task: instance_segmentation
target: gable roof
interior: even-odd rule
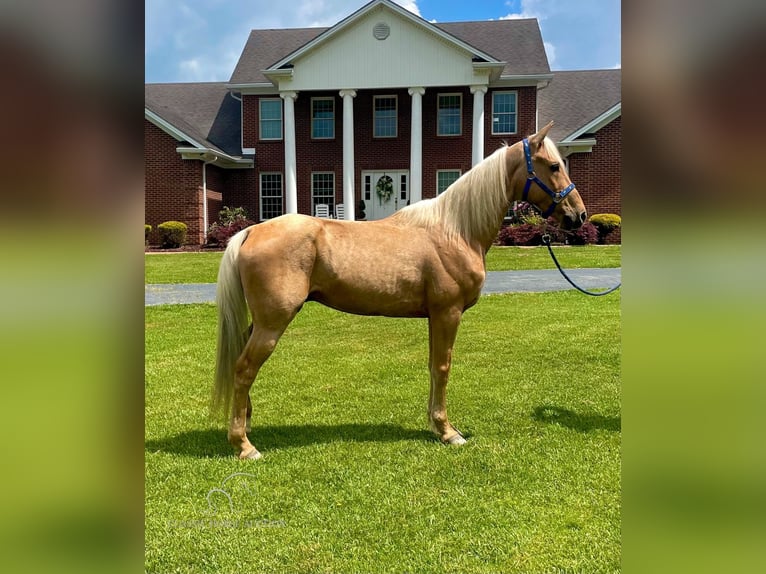
[[[603,70],[559,71],[553,72],[553,78],[548,86],[538,91],[538,125],[542,126],[554,119],[554,125],[548,135],[556,142],[570,141],[587,133],[592,133],[616,117],[621,113],[621,69]]]
[[[421,23],[452,37],[453,41],[469,48],[480,57],[493,61],[506,63],[500,76],[551,74],[544,48],[541,33],[536,19],[460,22],[431,24],[413,15]],[[252,30],[230,79],[230,85],[263,84],[271,87],[271,81],[263,74],[264,70],[284,64],[312,46],[313,42],[321,40],[320,36],[334,28],[313,28]]]
[[[472,45],[492,55],[498,60],[506,63],[502,76],[549,74],[550,70],[538,22],[535,18],[523,19],[437,23],[436,26]]]
[[[181,153],[187,152],[201,158],[205,152],[209,152],[223,160],[230,167],[238,165],[251,166],[253,161],[241,158],[242,127],[240,102],[233,97],[224,82],[198,82],[196,83],[144,84],[144,116],[179,141],[189,143],[188,148],[181,145],[175,149]]]
[[[226,84],[221,82],[207,82],[205,83],[169,83],[145,84],[145,103],[146,117],[170,133],[180,141],[186,141],[194,148],[207,149],[230,156],[239,156],[241,152],[241,117],[240,102],[234,98],[228,90]]]

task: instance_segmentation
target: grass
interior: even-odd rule
[[[154,253],[145,255],[145,283],[212,283],[216,281],[218,268],[222,252],[204,252],[202,253],[172,253],[166,254]],[[494,247],[487,253],[487,269],[491,271],[506,270],[547,269],[555,267],[545,247],[520,248],[516,247]],[[621,247],[616,245],[594,246],[560,247],[555,248],[557,256],[562,265],[568,268],[586,268],[617,267],[621,266]]]
[[[450,449],[432,440],[426,428],[427,372],[427,325],[425,321],[348,316],[309,302],[288,329],[251,391],[254,410],[252,441],[264,455],[263,461],[237,462],[226,440],[225,423],[208,419],[207,408],[214,358],[216,312],[212,304],[146,307],[145,569],[149,572],[544,572],[561,571],[612,572],[620,570],[620,295],[592,299],[573,292],[487,296],[465,315],[458,337],[448,403],[451,420],[470,438],[466,446]]]
[[[549,269],[553,269],[555,266],[546,247],[496,247],[491,248],[487,253],[486,264],[487,271]],[[612,268],[621,266],[621,245],[589,245],[587,246],[553,246],[554,251],[560,263],[566,268]]]

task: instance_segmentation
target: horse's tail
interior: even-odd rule
[[[215,377],[212,398],[212,413],[221,412],[228,413],[233,393],[235,365],[238,358],[242,352],[249,336],[249,314],[238,266],[238,257],[240,249],[249,234],[250,227],[234,235],[229,242],[220,264],[217,281],[216,300],[218,315],[218,334]]]

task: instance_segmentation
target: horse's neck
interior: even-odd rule
[[[460,225],[463,229],[463,236],[469,244],[477,244],[479,250],[485,253],[495,241],[514,195],[510,174],[516,172],[512,161],[507,163],[504,170],[499,170],[495,162],[508,162],[507,153],[510,148],[502,148],[503,151],[495,152],[503,157],[491,157],[489,165],[479,165],[473,168],[480,171],[476,174],[477,180],[472,186],[454,191],[455,196],[459,193],[461,198],[444,196],[445,202],[451,202],[450,217],[465,218]],[[505,180],[497,179],[502,176]]]

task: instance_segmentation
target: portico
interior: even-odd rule
[[[414,203],[423,199],[423,98],[427,90],[440,90],[445,86],[470,88],[473,95],[472,152],[472,166],[484,157],[484,100],[488,83],[499,75],[505,64],[471,46],[395,4],[386,2],[370,4],[265,70],[263,74],[272,81],[284,103],[285,213],[295,213],[298,209],[298,192],[296,143],[295,98],[311,97],[312,93],[335,90],[342,102],[342,193],[346,219],[354,220],[356,207],[355,119],[355,101],[359,90],[374,90],[383,93],[391,89],[406,89],[410,99],[407,105],[410,118],[408,202]]]

